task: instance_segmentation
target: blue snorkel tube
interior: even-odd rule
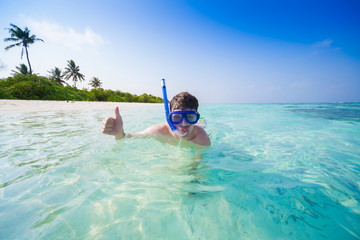
[[[167,95],[165,81],[165,79],[163,79],[161,80],[162,84],[163,98],[165,110],[165,115],[167,122],[172,130],[172,131],[176,131],[176,128],[172,122],[170,121],[169,116],[170,111],[169,110]]]

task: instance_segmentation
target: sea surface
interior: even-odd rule
[[[202,150],[182,143],[175,145],[165,144],[151,138],[135,138],[116,141],[113,137],[101,134],[102,119],[113,115],[113,110],[54,111],[31,113],[0,113],[0,240],[31,239],[142,239],[147,240],[210,239],[272,239],[360,239],[360,103],[325,103],[320,104],[248,104],[202,105],[200,111],[207,123],[206,130],[210,135],[212,146]],[[124,106],[120,105],[126,132],[136,132],[165,119],[162,105]]]

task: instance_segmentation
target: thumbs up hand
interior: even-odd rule
[[[107,118],[103,123],[102,129],[102,133],[115,136],[116,139],[120,139],[124,137],[125,135],[123,128],[123,123],[122,118],[120,114],[119,109],[117,106],[115,109],[115,118],[111,117]]]

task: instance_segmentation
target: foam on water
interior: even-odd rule
[[[161,143],[153,139],[146,138],[115,141],[112,137],[100,134],[102,120],[113,113],[106,111],[72,111],[29,113],[5,113],[0,115],[0,239],[360,239],[360,184],[360,104],[354,103],[332,104],[265,104],[203,105],[200,110],[205,116],[213,145],[204,151],[183,144],[176,146]],[[163,106],[150,106],[121,109],[127,131],[137,131],[163,120]],[[194,161],[200,158],[202,162],[196,167]]]

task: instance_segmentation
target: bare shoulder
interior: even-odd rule
[[[195,132],[196,130],[195,137],[191,140],[195,143],[199,145],[206,146],[210,146],[211,144],[210,138],[209,137],[207,133],[202,127],[194,125],[195,129],[194,128]]]
[[[159,134],[164,135],[169,131],[166,123],[161,123],[150,126],[141,132],[142,135],[152,136],[159,135]]]

